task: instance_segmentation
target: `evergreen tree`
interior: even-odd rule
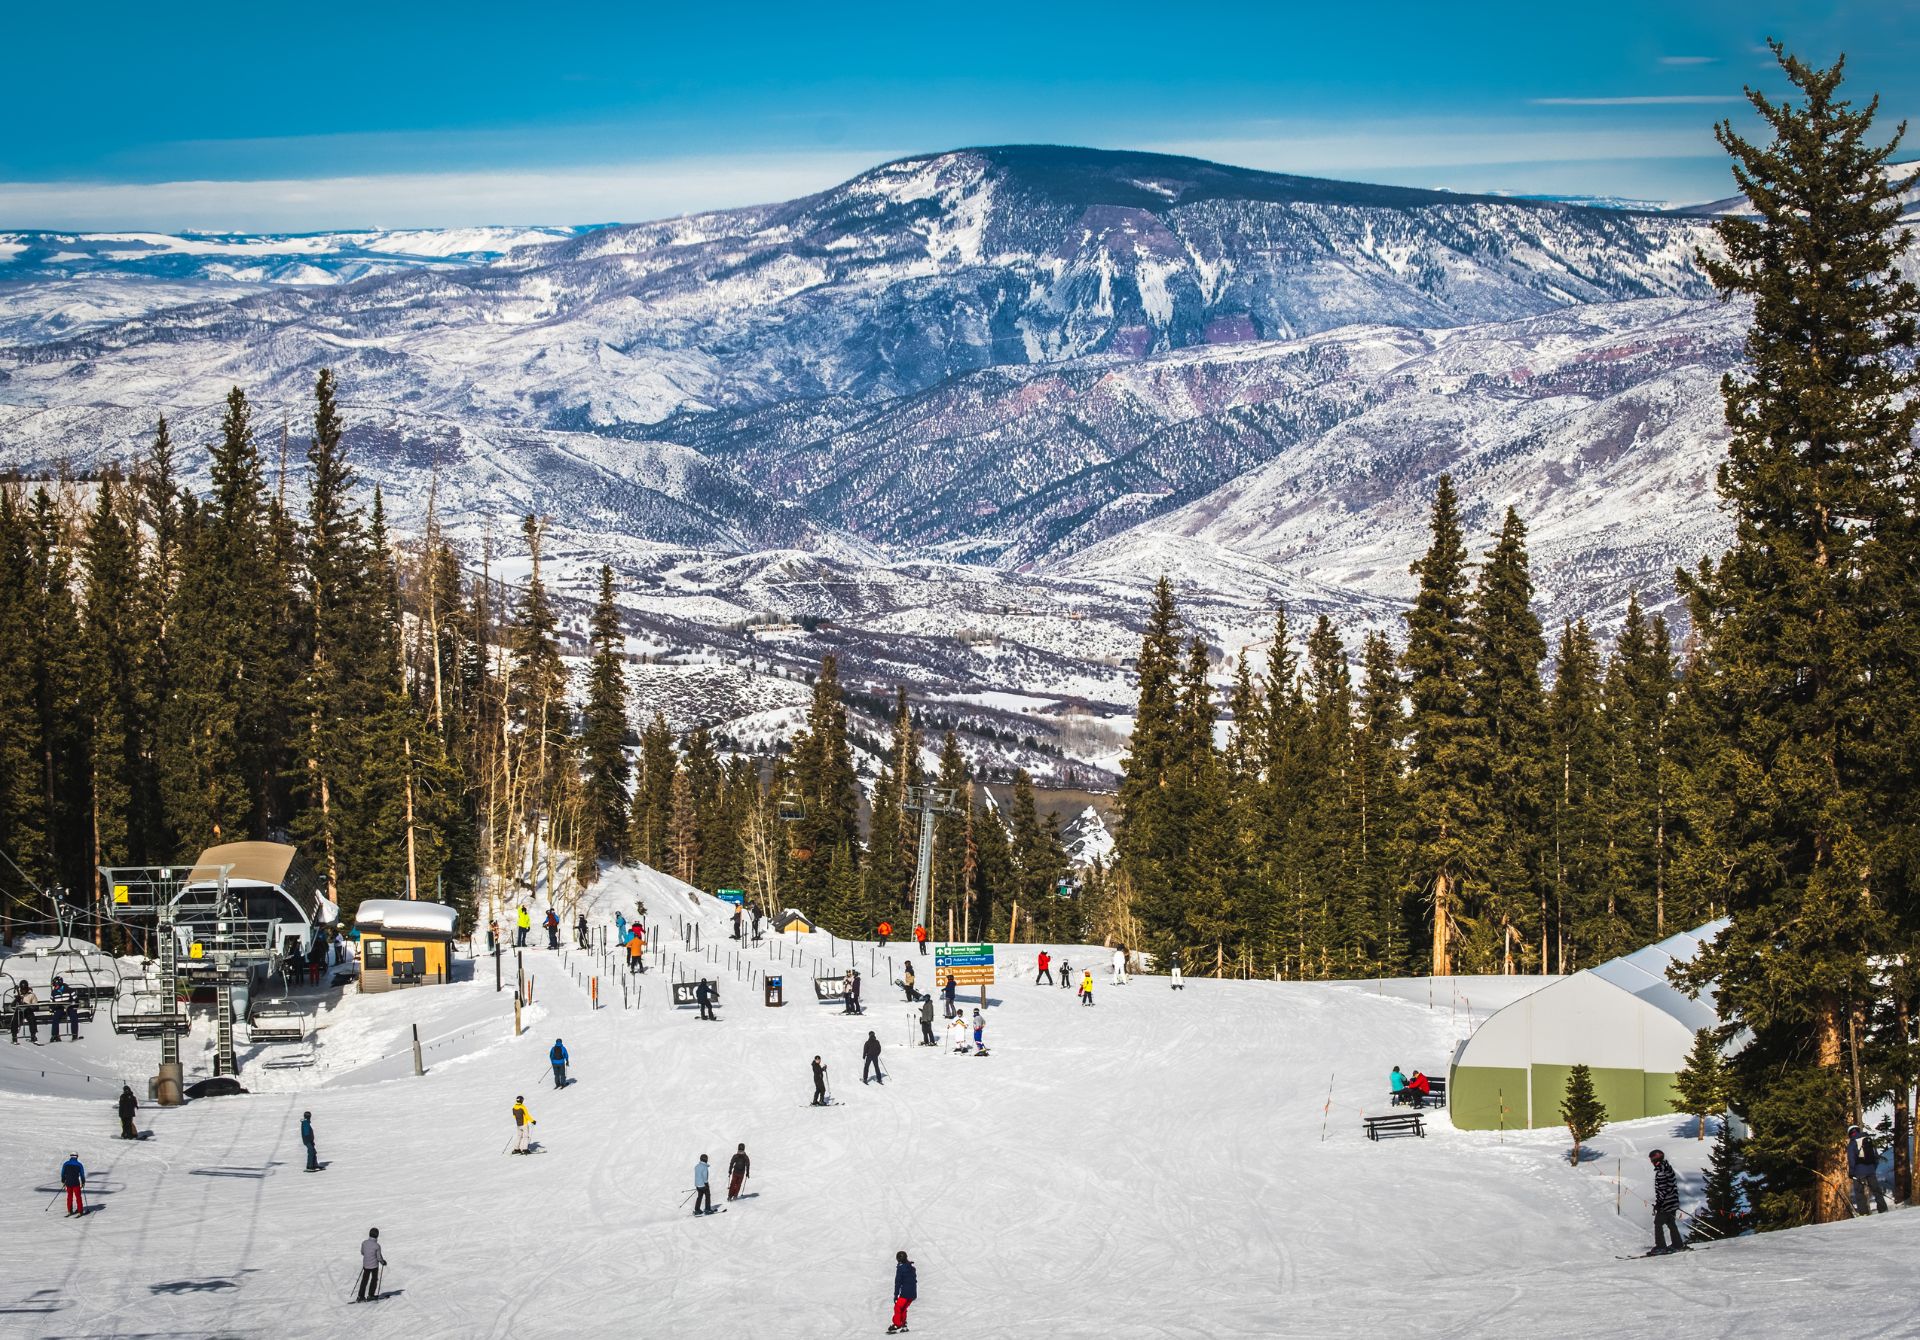
[[[90,721],[81,703],[86,670],[74,584],[72,535],[46,488],[36,490],[27,514],[28,540],[27,614],[36,730],[37,770],[47,828],[48,877],[70,895],[81,894],[96,886],[89,858],[93,850],[90,763]]]
[[[90,736],[91,864],[146,864],[147,817],[140,812],[146,756],[146,705],[142,696],[142,629],[139,618],[138,521],[123,481],[111,474],[101,480],[85,542],[84,673],[86,700],[94,704]]]
[[[1358,705],[1354,749],[1354,857],[1356,869],[1355,897],[1365,905],[1370,926],[1370,949],[1380,973],[1401,972],[1409,962],[1415,924],[1403,905],[1399,839],[1403,811],[1402,742],[1405,724],[1403,701],[1404,693],[1393,648],[1382,632],[1368,635],[1363,650],[1364,677]]]
[[[1678,1108],[1696,1117],[1696,1139],[1704,1139],[1705,1122],[1708,1117],[1723,1110],[1726,1102],[1726,1069],[1718,1042],[1709,1028],[1696,1031],[1694,1042],[1682,1069],[1675,1077],[1674,1094]]]
[[[1468,959],[1481,970],[1512,971],[1517,951],[1522,965],[1536,936],[1545,890],[1541,836],[1548,807],[1546,705],[1539,674],[1547,651],[1540,624],[1532,608],[1533,594],[1524,524],[1515,510],[1509,507],[1495,545],[1481,566],[1469,623],[1473,655],[1469,677],[1470,709],[1485,735],[1484,821],[1479,836],[1483,852],[1485,925]]]
[[[1466,559],[1451,476],[1441,477],[1432,510],[1430,547],[1411,570],[1419,579],[1418,595],[1407,617],[1408,644],[1403,658],[1411,707],[1405,819],[1407,873],[1430,911],[1428,946],[1432,973],[1443,976],[1453,971],[1456,935],[1470,948],[1477,942],[1478,910],[1469,896],[1484,867],[1483,830],[1486,800],[1486,725],[1473,713],[1469,687],[1475,661],[1467,621]]]
[[[1179,622],[1170,581],[1163,576],[1155,585],[1154,600],[1137,662],[1138,696],[1134,724],[1117,799],[1116,863],[1131,885],[1146,935],[1156,952],[1176,947],[1187,930],[1185,922],[1187,891],[1179,885],[1179,868],[1186,839],[1173,808],[1170,783],[1182,760],[1180,748],[1181,717],[1178,684],[1180,665]]]
[[[1022,924],[1029,927],[1028,940],[1040,935],[1050,935],[1057,887],[1070,869],[1055,826],[1040,817],[1031,776],[1023,769],[1016,771],[1010,810],[1010,852],[1015,895],[1022,910]]]
[[[1549,728],[1552,752],[1550,787],[1552,796],[1551,887],[1556,971],[1565,973],[1624,952],[1627,947],[1612,899],[1617,889],[1610,878],[1605,793],[1607,778],[1606,728],[1600,687],[1598,653],[1583,619],[1564,625],[1557,653],[1555,680],[1549,702]]]
[[[1704,1208],[1691,1217],[1688,1238],[1693,1242],[1720,1240],[1740,1235],[1752,1227],[1752,1215],[1748,1207],[1742,1182],[1743,1160],[1743,1143],[1733,1138],[1730,1125],[1723,1123],[1716,1138],[1704,1184]]]
[[[1571,1164],[1578,1165],[1583,1145],[1600,1133],[1608,1119],[1606,1109],[1598,1098],[1593,1086],[1590,1068],[1584,1064],[1576,1064],[1571,1068],[1560,1112],[1573,1142],[1570,1158]]]
[[[673,737],[663,714],[658,711],[641,735],[638,780],[631,811],[631,851],[634,859],[661,870],[668,869],[668,845],[672,804],[672,787],[679,764],[673,748]]]
[[[580,740],[590,849],[595,854],[617,862],[625,861],[628,848],[628,789],[631,767],[627,752],[629,727],[623,656],[624,644],[610,566],[601,566],[599,592],[590,627],[592,657],[588,674],[588,694]]]
[[[1778,103],[1751,88],[1747,95],[1773,135],[1770,143],[1750,143],[1725,122],[1716,131],[1756,217],[1729,215],[1716,222],[1722,249],[1699,260],[1720,294],[1753,302],[1744,366],[1722,379],[1731,440],[1718,485],[1736,520],[1733,545],[1708,575],[1682,578],[1727,730],[1702,762],[1708,786],[1730,798],[1717,841],[1728,857],[1731,925],[1689,968],[1694,982],[1716,979],[1725,1034],[1748,1028],[1752,1040],[1729,1060],[1733,1099],[1753,1128],[1745,1156],[1763,1184],[1755,1205],[1763,1227],[1844,1218],[1848,1212],[1841,1130],[1852,1111],[1848,1040],[1854,1007],[1874,994],[1872,955],[1885,938],[1886,868],[1880,853],[1894,818],[1881,810],[1889,670],[1912,657],[1884,625],[1911,598],[1900,477],[1910,466],[1920,380],[1913,358],[1920,294],[1899,270],[1912,238],[1898,223],[1915,175],[1888,173],[1901,137],[1871,142],[1877,99],[1859,108],[1839,97],[1842,64],[1816,70],[1773,47],[1798,99]]]
[[[34,699],[32,611],[27,520],[20,509],[16,489],[0,483],[0,849],[34,882],[49,877],[48,820],[38,752],[39,718]],[[36,901],[34,888],[22,885],[12,865],[0,863],[0,927],[5,930]]]
[[[812,913],[842,934],[850,934],[865,921],[859,862],[860,847],[858,825],[859,788],[847,735],[847,713],[840,691],[836,657],[824,657],[814,685],[807,716],[807,731],[795,740],[793,748],[793,779],[806,809],[805,816],[792,825],[794,851],[809,851],[812,856],[790,868],[787,882]]]

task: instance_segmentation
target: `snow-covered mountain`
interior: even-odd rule
[[[1613,617],[1631,589],[1661,600],[1673,569],[1721,543],[1711,472],[1723,440],[1714,381],[1739,358],[1743,313],[1714,301],[1693,257],[1713,242],[1709,217],[1320,181],[1148,154],[1028,146],[959,151],[893,162],[806,199],[638,225],[291,238],[6,235],[0,249],[0,462],[32,472],[87,470],[137,451],[161,411],[188,444],[209,437],[219,399],[236,383],[258,398],[262,427],[287,423],[296,461],[313,375],[331,365],[345,388],[351,444],[402,524],[420,519],[435,474],[442,520],[510,561],[517,512],[551,514],[559,567],[614,562],[663,645],[717,649],[749,619],[816,621],[797,641],[851,640],[888,673],[947,692],[1039,693],[1041,703],[1119,706],[1139,587],[1169,570],[1202,629],[1226,653],[1255,640],[1273,604],[1341,614],[1349,630],[1392,622],[1437,475],[1452,471],[1479,531],[1514,504],[1531,520],[1546,615]]]

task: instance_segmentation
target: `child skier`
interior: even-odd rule
[[[985,1056],[987,1052],[984,1043],[984,1021],[980,1010],[976,1007],[973,1012],[973,1035],[974,1055],[978,1057]]]
[[[1093,995],[1094,985],[1091,970],[1084,971],[1079,993],[1083,1006],[1091,1006],[1093,1002]]]

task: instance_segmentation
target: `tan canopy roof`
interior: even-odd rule
[[[193,868],[193,882],[211,882],[217,879],[219,866],[232,866],[227,876],[230,881],[246,881],[284,887],[288,870],[296,854],[296,848],[291,845],[261,841],[243,841],[218,845],[204,850]]]

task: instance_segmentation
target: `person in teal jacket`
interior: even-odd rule
[[[1391,1094],[1391,1101],[1393,1105],[1400,1105],[1404,1100],[1404,1091],[1407,1081],[1400,1067],[1395,1066],[1390,1076]]]

